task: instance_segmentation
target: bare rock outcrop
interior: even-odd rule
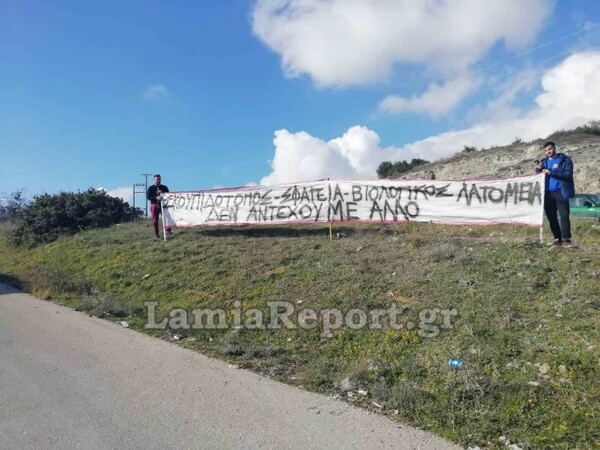
[[[447,159],[423,165],[403,174],[401,178],[406,179],[412,178],[431,179],[433,174],[436,179],[491,178],[501,178],[532,173],[535,159],[540,159],[544,156],[541,146],[546,140],[538,140],[528,143],[515,142],[511,145],[476,151],[466,152],[461,152]],[[600,193],[600,136],[588,134],[573,133],[559,138],[552,138],[558,147],[558,151],[566,154],[571,157],[574,163],[574,175],[577,193]]]

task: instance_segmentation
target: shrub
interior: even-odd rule
[[[46,299],[51,298],[56,295],[70,294],[79,295],[89,294],[94,289],[90,282],[82,282],[77,280],[72,276],[57,268],[35,265],[28,270],[25,279],[25,287],[29,286],[33,289],[35,293]]]
[[[17,245],[33,246],[53,241],[62,235],[71,235],[87,229],[102,228],[133,219],[141,215],[139,208],[134,209],[126,202],[118,198],[110,196],[103,190],[90,188],[86,191],[77,193],[65,192],[53,195],[45,194],[34,197],[33,201],[24,207],[18,216],[17,225],[12,235],[12,242]]]
[[[431,261],[435,262],[448,261],[454,259],[459,254],[460,250],[458,246],[453,243],[442,243],[441,245],[437,245],[428,252],[428,256]]]
[[[587,135],[600,136],[600,121],[591,121],[586,124],[570,130],[560,130],[553,133],[546,138],[552,140],[558,140],[566,137],[580,134]]]

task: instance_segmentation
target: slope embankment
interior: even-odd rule
[[[597,422],[600,412],[599,362],[600,231],[593,221],[584,221],[573,224],[579,249],[550,251],[538,243],[536,229],[509,227],[449,227],[421,224],[335,228],[346,237],[330,241],[327,228],[179,229],[168,242],[152,241],[149,226],[143,222],[83,233],[29,250],[10,247],[5,238],[0,238],[0,271],[2,278],[48,300],[118,322],[126,322],[128,326],[289,384],[334,396],[437,433],[465,446],[497,446],[501,437],[524,448],[590,448],[599,441]],[[462,359],[463,367],[456,371],[447,365],[450,358]],[[224,316],[223,327],[209,327],[207,313],[216,321]],[[341,312],[341,326],[333,320],[332,310]],[[287,325],[280,314],[291,311]],[[391,311],[397,311],[395,321],[392,327]],[[383,312],[376,322],[374,311]]]

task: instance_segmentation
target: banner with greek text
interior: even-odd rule
[[[261,225],[303,223],[348,222],[355,221],[385,223],[422,222],[453,224],[517,224],[541,227],[543,218],[544,174],[539,174],[506,179],[484,180],[375,180],[361,181],[329,180],[270,186],[255,186],[230,189],[165,193],[162,201],[165,224],[183,227],[202,225]]]

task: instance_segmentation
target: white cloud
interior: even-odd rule
[[[132,187],[130,186],[128,187],[119,187],[109,190],[102,188],[97,188],[106,191],[109,196],[120,198],[129,203],[130,206],[133,206],[133,196]],[[138,194],[137,199],[138,203],[136,206],[144,208],[145,206],[145,198],[143,194]]]
[[[167,87],[162,84],[150,84],[146,86],[146,87],[143,93],[143,98],[149,100],[161,98],[165,97],[169,95],[169,91]]]
[[[375,177],[375,170],[379,163],[386,160],[421,158],[431,160],[449,156],[469,144],[480,148],[508,144],[518,137],[526,141],[545,137],[556,130],[573,128],[592,120],[600,120],[600,52],[586,52],[572,55],[545,73],[541,79],[542,93],[538,95],[533,106],[527,111],[518,113],[510,108],[509,101],[514,92],[505,92],[500,97],[501,101],[493,108],[494,114],[464,130],[446,132],[402,147],[381,148],[379,137],[374,131],[358,126],[350,128],[342,137],[325,142],[304,132],[293,133],[283,130],[275,131],[275,155],[272,162],[272,172],[261,180],[262,185],[334,177]],[[528,85],[528,77],[524,77],[521,86],[524,90]],[[509,114],[503,114],[503,109],[511,110]]]
[[[430,115],[434,117],[438,117],[449,113],[466,97],[481,85],[481,81],[469,76],[464,76],[449,81],[442,85],[438,84],[431,84],[425,92],[419,96],[414,96],[410,98],[405,98],[393,95],[387,97],[379,103],[378,109],[383,112],[396,114],[401,113],[417,113]]]
[[[554,0],[429,0],[425,1],[405,0],[258,0],[253,10],[252,21],[254,34],[281,57],[283,71],[289,76],[309,75],[318,85],[329,86],[355,85],[387,80],[396,64],[418,64],[449,74],[460,72],[476,61],[497,42],[503,40],[508,49],[517,49],[531,43],[552,10]]]
[[[354,170],[348,159],[336,148],[329,144],[304,132],[291,133],[286,130],[277,130],[275,134],[274,144],[276,148],[274,157],[271,163],[274,173],[262,179],[261,184],[273,184],[304,179],[309,180],[330,176],[342,176]]]
[[[373,131],[361,126],[356,126],[351,128],[340,137],[327,142],[312,136],[305,132],[291,133],[286,130],[279,130],[275,132],[275,154],[271,164],[273,172],[261,180],[261,184],[274,184],[297,181],[301,181],[340,177],[367,177],[372,178],[380,162],[386,159],[394,158],[398,154],[397,149],[381,149],[379,136]]]

